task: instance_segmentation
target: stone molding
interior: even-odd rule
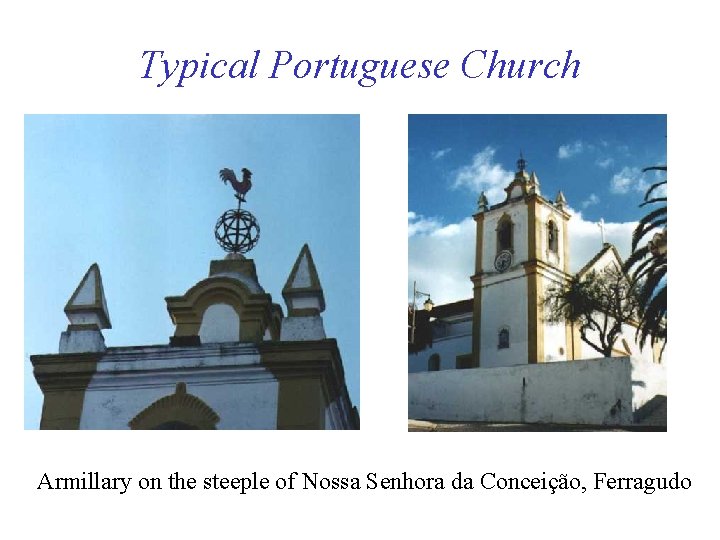
[[[201,399],[187,392],[185,383],[177,383],[175,393],[159,399],[144,409],[127,424],[132,430],[151,429],[156,429],[163,424],[175,422],[181,423],[196,429],[216,429],[216,425],[220,419],[219,415]]]

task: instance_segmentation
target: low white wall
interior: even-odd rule
[[[634,412],[657,395],[666,396],[665,367],[629,357],[622,357],[491,368],[482,368],[409,374],[409,418],[418,419],[501,422],[613,425],[631,425],[634,421]]]

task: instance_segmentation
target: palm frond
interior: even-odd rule
[[[660,187],[667,184],[667,179],[653,184],[647,190],[640,207],[661,204],[642,218],[638,223],[632,235],[632,253],[623,266],[624,271],[631,273],[631,281],[638,285],[637,296],[639,311],[639,325],[636,334],[641,350],[648,338],[653,345],[661,341],[663,350],[666,342],[667,290],[667,266],[666,245],[661,253],[655,245],[651,252],[651,241],[640,247],[641,242],[654,230],[666,231],[667,223],[667,196],[653,195]],[[667,166],[644,167],[643,172],[652,171],[667,171]]]
[[[658,182],[651,185],[646,192],[644,197],[644,201],[647,201],[651,196],[654,191],[662,186],[667,184],[667,180],[663,180],[663,181]]]

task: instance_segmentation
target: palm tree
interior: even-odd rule
[[[641,348],[648,337],[653,345],[661,342],[663,351],[666,340],[667,290],[667,198],[661,190],[667,183],[666,179],[650,186],[640,207],[648,205],[658,205],[640,220],[632,235],[632,253],[624,265],[624,270],[631,274],[633,282],[639,286],[638,300],[640,308],[640,320],[636,336]],[[643,172],[652,170],[667,171],[667,166],[646,167]],[[643,239],[654,231],[656,231],[652,238],[643,246],[639,246]]]

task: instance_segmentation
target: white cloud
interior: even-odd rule
[[[475,193],[485,192],[491,205],[506,199],[504,189],[513,179],[514,173],[505,169],[499,164],[494,162],[495,149],[489,146],[474,155],[470,164],[462,167],[457,171],[452,188],[466,187]]]
[[[605,169],[609,168],[614,163],[614,159],[610,157],[608,157],[603,159],[599,158],[595,162],[598,167]]]
[[[418,215],[414,212],[410,211],[408,214],[408,238],[417,234],[428,233],[432,232],[438,229],[442,226],[441,222],[435,218],[427,218]]]
[[[584,209],[590,206],[595,205],[599,203],[600,199],[595,193],[591,193],[588,198],[581,202],[581,207]]]
[[[612,176],[610,188],[611,192],[617,194],[625,194],[631,191],[634,191],[644,193],[650,185],[647,181],[644,175],[640,169],[636,167],[625,167],[620,171]]]
[[[474,270],[476,231],[474,220],[469,217],[458,223],[444,225],[437,220],[422,217],[409,212],[409,228],[415,223],[432,223],[432,226],[418,227],[409,235],[408,257],[408,297],[411,296],[413,280],[417,281],[417,285],[420,290],[430,293],[434,302],[439,304],[472,298],[472,284],[469,278]],[[576,272],[590,260],[602,247],[601,232],[597,222],[586,221],[580,212],[570,209],[571,218],[568,225],[571,258],[570,263],[571,271]],[[636,225],[635,221],[625,223],[604,223],[605,241],[614,244],[623,258],[629,257],[632,232]]]
[[[571,157],[580,153],[585,149],[585,144],[581,141],[574,141],[576,142],[565,145],[561,145],[558,150],[558,158],[562,159],[566,159]]]
[[[434,160],[438,160],[442,158],[449,153],[452,149],[450,148],[445,148],[440,150],[434,151],[431,152],[431,158]]]
[[[409,236],[409,255],[408,267],[409,291],[408,296],[412,295],[412,283],[414,279],[419,289],[430,294],[436,305],[472,297],[472,285],[469,278],[474,268],[475,222],[470,216],[460,222],[444,226],[439,224],[434,228],[429,228]]]

